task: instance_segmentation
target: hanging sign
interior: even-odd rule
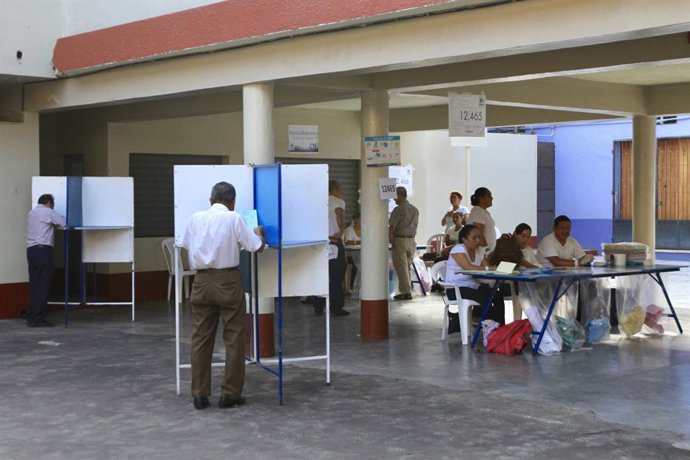
[[[396,187],[397,183],[396,178],[379,178],[379,192],[381,200],[396,199]]]
[[[366,161],[367,166],[379,166],[400,165],[400,136],[372,136],[364,138]]]
[[[295,153],[319,153],[318,129],[318,125],[288,125],[288,152]]]
[[[486,124],[486,99],[484,95],[461,94],[449,92],[449,133],[450,137],[484,137]]]

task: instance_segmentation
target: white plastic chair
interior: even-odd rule
[[[473,305],[480,305],[475,301],[461,298],[460,290],[458,286],[451,283],[447,283],[442,280],[445,275],[447,261],[442,261],[432,265],[431,272],[431,278],[444,288],[442,297],[444,304],[444,310],[442,318],[441,340],[445,340],[447,336],[448,316],[450,306],[456,306],[458,310],[461,332],[461,341],[463,345],[469,344],[469,336],[471,332],[471,314]],[[455,293],[455,300],[448,299],[447,292],[448,289],[454,289]]]
[[[433,249],[439,257],[440,256],[444,247],[445,233],[439,233],[431,236],[427,241],[427,252],[432,252]]]
[[[175,274],[174,263],[174,238],[168,238],[161,241],[161,246],[166,264],[169,274],[168,282],[167,299],[169,302],[171,298],[172,285]],[[190,294],[189,277],[196,274],[196,270],[185,270],[182,262],[182,258],[180,256],[179,263],[179,271],[181,274],[184,287],[184,298],[189,298]]]

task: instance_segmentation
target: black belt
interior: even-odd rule
[[[213,268],[197,269],[196,271],[199,273],[206,273],[222,271],[233,271],[238,270],[238,267],[229,267],[225,268]]]
[[[37,244],[39,245],[34,245],[28,247],[30,248],[52,248],[52,246],[51,245]]]
[[[415,236],[409,235],[396,235],[393,237],[398,238],[415,238]]]

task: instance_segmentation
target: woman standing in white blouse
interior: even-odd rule
[[[479,229],[480,235],[480,246],[484,248],[486,255],[495,248],[497,236],[495,222],[488,210],[493,204],[493,197],[491,192],[488,188],[480,187],[474,193],[471,197],[471,203],[473,207],[467,220],[470,223],[474,225]]]

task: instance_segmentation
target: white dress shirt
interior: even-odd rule
[[[224,204],[214,203],[209,210],[194,213],[187,227],[182,244],[188,251],[189,265],[192,270],[230,268],[239,266],[240,246],[252,252],[256,251],[262,247],[262,239],[251,230],[247,226],[238,213],[229,210]]]
[[[65,218],[49,207],[38,203],[36,207],[29,211],[27,218],[27,233],[26,246],[30,247],[38,245],[45,245],[54,246],[54,227],[65,228],[66,224]]]

